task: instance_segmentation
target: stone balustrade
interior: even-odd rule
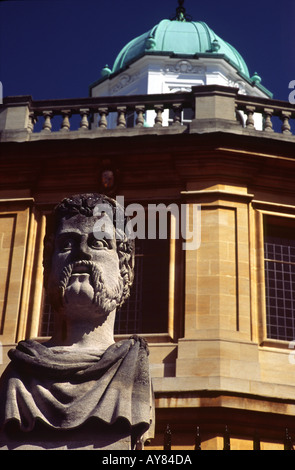
[[[3,103],[0,107],[0,129],[2,141],[12,140],[34,140],[35,134],[40,134],[39,138],[46,138],[50,135],[76,131],[85,133],[110,130],[123,132],[128,128],[145,131],[147,127],[153,127],[158,133],[169,126],[171,132],[185,128],[192,132],[209,132],[218,127],[238,129],[248,132],[256,132],[254,115],[260,115],[262,124],[261,130],[267,137],[274,133],[293,138],[295,131],[295,106],[287,102],[254,97],[239,94],[237,88],[231,88],[214,85],[195,87],[189,92],[170,94],[79,98],[71,99],[45,100],[33,100],[31,96],[10,97],[4,98]],[[191,110],[192,120],[183,120],[183,111],[187,109]],[[153,113],[152,123],[147,124],[147,115]],[[272,124],[275,118],[279,118],[280,126]],[[57,116],[59,120],[59,124],[54,123]],[[246,118],[241,119],[240,114]]]
[[[279,129],[283,135],[292,135],[295,131],[295,127],[293,124],[293,133],[292,130],[290,121],[295,119],[295,106],[287,102],[275,100],[260,99],[247,96],[242,96],[238,95],[236,101],[236,106],[239,111],[243,111],[247,117],[245,125],[248,129],[255,129],[254,118],[254,112],[263,115],[263,132],[276,132],[273,123],[273,118],[278,117],[282,123]]]

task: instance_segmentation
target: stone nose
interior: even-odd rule
[[[76,256],[77,260],[91,260],[92,256],[91,257],[90,249],[87,242],[87,239],[82,238],[79,244],[78,244]]]

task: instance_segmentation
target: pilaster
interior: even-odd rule
[[[184,338],[179,341],[176,376],[201,376],[212,375],[241,378],[250,377],[254,380],[259,380],[260,374],[258,351],[258,344],[252,340],[251,277],[249,206],[253,196],[247,193],[245,188],[234,189],[230,187],[225,190],[217,188],[213,190],[190,191],[182,192],[192,213],[193,204],[201,204],[201,243],[198,249],[185,252],[185,315]]]

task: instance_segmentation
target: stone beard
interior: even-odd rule
[[[90,301],[93,303],[96,308],[98,314],[102,312],[106,314],[106,315],[110,313],[120,305],[123,292],[123,279],[120,273],[119,275],[117,283],[111,288],[107,286],[103,271],[97,265],[90,261],[84,260],[72,263],[66,266],[63,270],[59,288],[62,300],[68,304],[72,302],[86,303]]]

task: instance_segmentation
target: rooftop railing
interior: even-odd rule
[[[268,136],[272,133],[280,133],[285,136],[294,137],[295,127],[295,106],[287,102],[243,95],[239,94],[237,88],[231,88],[214,85],[193,87],[191,92],[168,94],[79,98],[71,99],[43,100],[33,100],[31,96],[10,97],[4,98],[3,103],[0,107],[0,131],[2,135],[1,141],[16,139],[26,132],[26,140],[34,140],[35,134],[40,134],[39,138],[48,138],[49,134],[56,136],[59,133],[83,131],[83,138],[86,132],[125,130],[127,128],[144,131],[151,127],[158,131],[170,127],[171,132],[177,128],[183,131],[188,128],[190,132],[209,131],[218,124],[226,128],[232,128],[263,132]],[[190,120],[183,119],[185,110],[190,110]]]

